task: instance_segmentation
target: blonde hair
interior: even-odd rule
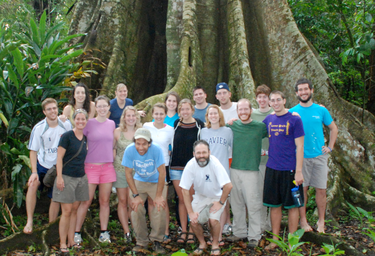
[[[206,124],[206,128],[211,128],[211,123],[208,118],[209,110],[212,109],[217,109],[219,116],[219,126],[221,127],[225,126],[225,122],[223,113],[219,107],[219,106],[215,104],[211,104],[207,109],[205,116]]]
[[[122,115],[121,115],[119,127],[122,132],[126,132],[127,130],[127,126],[125,122],[125,118],[126,112],[131,110],[134,111],[136,117],[135,130],[142,127],[141,120],[140,116],[135,107],[131,106],[127,106],[123,111]]]
[[[193,113],[195,112],[195,109],[190,99],[184,98],[186,99],[183,99],[179,102],[177,110],[177,112],[181,120],[182,120],[180,114],[181,109],[183,104],[189,104],[191,108]]]

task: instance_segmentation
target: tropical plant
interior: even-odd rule
[[[291,233],[288,234],[288,241],[285,241],[285,235],[282,238],[278,235],[276,235],[270,232],[273,236],[275,236],[279,238],[279,240],[276,240],[271,238],[267,238],[267,240],[275,244],[279,247],[289,256],[297,256],[301,255],[302,256],[303,254],[298,252],[303,251],[299,247],[308,242],[300,242],[300,240],[304,233],[304,229],[300,229],[296,231],[293,234]],[[285,234],[285,230],[284,233]]]
[[[27,179],[29,171],[26,158],[28,154],[25,143],[33,126],[44,117],[40,103],[47,97],[59,98],[61,93],[71,89],[70,85],[65,83],[65,79],[80,68],[81,63],[73,63],[72,60],[82,54],[83,50],[76,48],[80,46],[76,44],[68,46],[70,40],[83,34],[71,35],[61,39],[59,31],[63,28],[63,23],[59,22],[51,27],[47,27],[46,13],[42,14],[39,24],[32,18],[29,25],[24,24],[23,33],[14,32],[11,25],[0,22],[0,105],[0,127],[1,131],[0,140],[1,168],[7,172],[4,184],[8,184],[11,176],[13,183],[17,205],[20,206],[22,199],[23,185]],[[60,103],[67,99],[58,99]]]
[[[324,243],[323,244],[322,248],[324,249],[325,253],[326,254],[320,254],[324,256],[335,255],[344,255],[345,253],[345,251],[338,248],[338,245],[340,244],[333,245],[332,243],[332,245]]]

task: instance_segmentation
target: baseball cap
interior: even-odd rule
[[[222,83],[218,83],[216,86],[216,92],[221,89],[225,89],[229,91],[230,91],[229,86],[224,82],[220,82]]]
[[[149,143],[151,139],[151,134],[149,130],[145,128],[140,128],[138,129],[137,129],[134,135],[134,139],[138,139],[142,138],[148,141]]]

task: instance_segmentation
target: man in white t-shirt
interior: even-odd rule
[[[23,230],[24,234],[31,234],[33,230],[33,216],[36,204],[36,197],[38,189],[42,190],[44,186],[43,181],[44,176],[51,167],[56,164],[57,156],[57,150],[60,138],[63,133],[72,129],[71,124],[66,118],[62,118],[65,122],[61,121],[58,116],[58,106],[56,100],[51,98],[47,98],[42,103],[42,108],[46,118],[35,125],[31,133],[28,148],[30,151],[30,161],[32,173],[28,181],[28,190],[26,196],[26,200],[27,222]],[[57,217],[59,212],[60,204],[52,201],[52,188],[48,188],[48,197],[51,198],[51,202],[49,210],[49,222],[54,221]]]
[[[166,175],[165,162],[162,149],[156,144],[152,143],[151,134],[149,130],[145,128],[138,128],[134,135],[134,143],[130,144],[125,150],[122,163],[125,168],[126,178],[131,191],[130,196],[131,199],[130,204],[132,209],[131,218],[132,223],[136,236],[136,245],[132,250],[135,252],[139,252],[147,248],[150,239],[154,244],[153,250],[158,254],[165,254],[165,249],[160,245],[163,240],[166,223],[166,214],[165,210],[166,204],[166,193],[167,189],[164,189],[166,183],[165,180]],[[145,216],[146,211],[144,205],[144,203],[148,196],[153,200],[155,206],[151,213],[151,233],[148,234],[147,224]],[[134,169],[135,173],[133,177],[132,173]]]
[[[229,120],[234,119],[238,119],[237,108],[237,102],[231,102],[231,93],[229,87],[225,82],[221,82],[216,85],[216,98],[220,103],[220,108],[222,111],[224,115],[225,123],[228,123]]]
[[[199,246],[194,252],[195,255],[200,255],[207,246],[204,238],[202,224],[209,221],[211,230],[212,240],[212,244],[211,255],[220,255],[219,240],[220,228],[220,216],[225,208],[225,204],[232,187],[229,177],[225,169],[217,158],[210,155],[209,144],[204,140],[199,140],[194,143],[193,148],[193,153],[194,157],[186,165],[183,172],[180,183],[183,193],[184,200],[191,223],[192,228],[199,242]],[[195,194],[191,202],[189,189],[194,185]]]

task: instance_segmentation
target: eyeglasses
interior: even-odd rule
[[[81,113],[87,114],[87,111],[84,109],[76,109],[75,112],[76,114]]]
[[[276,98],[278,99],[273,99],[269,101],[273,103],[277,102],[280,102],[284,99],[280,98]]]

